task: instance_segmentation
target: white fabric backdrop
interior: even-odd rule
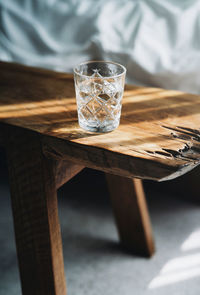
[[[127,81],[133,83],[158,86],[166,88],[178,89],[195,93],[200,93],[200,0],[66,0],[0,0],[0,59],[59,70],[71,71],[76,63],[92,59],[112,60],[121,63],[127,67]]]

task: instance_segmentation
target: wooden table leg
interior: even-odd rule
[[[22,291],[23,295],[66,295],[66,288],[62,248],[61,236],[58,216],[57,199],[57,195],[52,161],[45,158],[43,155],[39,136],[32,132],[12,127],[6,127],[7,148],[7,154],[9,171],[12,205],[17,251],[21,279]]]
[[[149,216],[144,193],[141,179],[132,179],[114,175],[106,174],[107,183],[110,193],[112,205],[119,234],[121,242],[125,247],[137,254],[144,256],[150,257],[154,252],[154,244]]]

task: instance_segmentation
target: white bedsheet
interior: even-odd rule
[[[61,71],[71,71],[76,64],[83,61],[94,59],[112,60],[121,63],[127,67],[127,81],[132,83],[176,89],[194,93],[200,93],[200,0],[194,0],[85,0],[0,0],[0,60],[15,61],[25,64],[49,68]]]

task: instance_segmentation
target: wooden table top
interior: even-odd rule
[[[35,131],[41,134],[44,152],[46,155],[74,161],[89,167],[129,177],[135,177],[158,180],[165,180],[174,178],[192,169],[200,163],[200,96],[182,93],[178,91],[155,88],[137,87],[129,85],[125,87],[120,127],[113,132],[101,134],[87,132],[81,129],[78,124],[74,88],[73,75],[61,73],[4,62],[0,62],[0,118],[1,122]]]

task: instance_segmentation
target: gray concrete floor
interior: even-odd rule
[[[155,254],[151,259],[143,258],[132,255],[121,248],[118,243],[118,238],[103,174],[89,170],[86,170],[60,189],[58,193],[60,222],[62,231],[65,268],[68,290],[68,295],[145,295],[198,295],[200,291],[200,210],[199,206],[180,199],[174,195],[170,195],[160,191],[156,191],[156,186],[148,183],[145,186],[157,249]],[[1,155],[0,192],[0,284],[0,295],[17,295],[21,294],[15,247],[10,201],[9,189],[4,156]]]

